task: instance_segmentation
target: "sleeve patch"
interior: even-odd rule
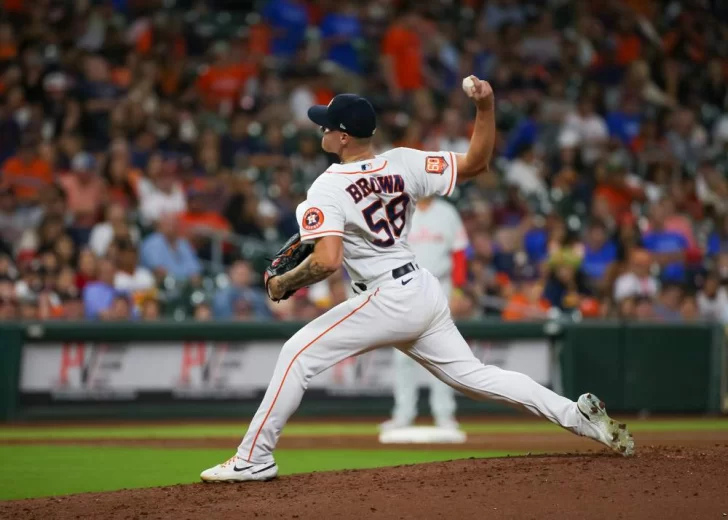
[[[319,228],[323,225],[324,221],[324,216],[323,212],[319,209],[315,207],[310,207],[312,208],[307,209],[303,216],[302,221],[302,226],[304,230],[311,231],[315,230]]]
[[[443,156],[427,156],[426,158],[425,171],[430,174],[442,175],[448,167],[448,163]]]

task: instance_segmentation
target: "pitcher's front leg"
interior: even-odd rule
[[[202,472],[201,477],[203,481],[226,482],[256,480],[269,480],[277,475],[278,469],[272,456],[283,428],[290,417],[298,407],[311,378],[344,359],[362,353],[372,346],[372,341],[379,340],[374,336],[362,336],[359,332],[371,328],[376,316],[371,301],[375,294],[368,294],[344,302],[304,327],[285,343],[280,353],[270,382],[263,399],[235,455],[227,461]]]

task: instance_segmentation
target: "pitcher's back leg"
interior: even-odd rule
[[[406,352],[442,381],[474,399],[501,401],[524,408],[532,413],[543,417],[575,433],[583,435],[582,427],[584,419],[577,407],[576,403],[542,386],[526,375],[518,372],[503,370],[493,365],[485,365],[474,356],[469,346],[456,327],[452,320],[448,318],[425,336],[417,340]]]
[[[416,341],[406,352],[443,381],[477,400],[491,399],[522,407],[535,414],[544,417],[576,434],[589,437],[607,446],[617,453],[628,456],[634,454],[634,440],[625,425],[611,419],[607,414],[603,403],[592,394],[583,394],[576,403],[542,386],[524,374],[484,364],[477,359],[449,316],[430,332]]]

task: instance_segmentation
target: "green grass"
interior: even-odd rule
[[[0,427],[0,440],[23,439],[91,439],[96,438],[115,439],[170,438],[178,439],[206,437],[236,437],[244,435],[247,424],[241,420],[240,425],[228,424],[213,424],[128,426],[119,425],[84,427]],[[630,429],[636,432],[728,430],[728,419],[683,419],[679,420],[629,420]],[[354,423],[293,423],[286,426],[285,436],[372,435],[378,434],[376,424]],[[468,433],[546,433],[560,431],[558,426],[545,422],[525,422],[463,423],[463,429]]]
[[[209,449],[167,450],[140,448],[57,446],[0,446],[0,500],[5,500],[96,491],[106,491],[197,482],[201,471],[232,456],[232,450]],[[432,451],[364,450],[276,450],[276,459],[283,475],[319,471],[380,467],[473,457],[488,457],[505,456],[507,452],[454,450]]]

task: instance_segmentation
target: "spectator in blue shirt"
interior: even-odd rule
[[[114,12],[127,13],[128,9],[128,0],[111,0],[111,4],[113,7]]]
[[[179,236],[177,216],[168,214],[161,217],[158,223],[158,231],[148,236],[143,242],[141,248],[141,264],[151,270],[160,278],[169,275],[180,281],[189,281],[193,283],[198,283],[202,268],[199,260],[194,250],[188,240]]]
[[[275,56],[286,59],[292,58],[302,46],[304,42],[309,18],[304,1],[300,0],[269,0],[263,11],[263,16],[273,30],[273,36],[271,46],[271,51]]]
[[[658,203],[651,207],[650,230],[643,237],[643,244],[646,249],[654,254],[654,258],[662,268],[661,279],[666,282],[683,283],[686,272],[685,265],[685,253],[689,246],[687,239],[680,233],[665,229],[666,210],[662,204]]]
[[[626,97],[622,103],[621,108],[608,114],[606,118],[606,122],[609,132],[610,137],[617,138],[626,146],[630,146],[635,138],[639,135],[641,127],[642,116],[639,110],[639,99],[632,97]]]
[[[548,258],[548,230],[544,227],[534,227],[526,232],[524,236],[524,247],[530,261],[534,263],[540,263]]]
[[[595,282],[602,280],[611,264],[617,260],[617,245],[611,240],[609,240],[606,228],[603,223],[596,221],[589,226],[586,234],[585,241],[584,257],[581,267],[583,273],[590,281]]]
[[[4,105],[4,104],[0,106],[0,164],[4,163],[6,159],[12,157],[16,152],[20,144],[21,130],[11,111]]]
[[[114,287],[114,280],[116,269],[114,263],[107,259],[102,259],[99,264],[98,269],[98,280],[87,284],[84,288],[83,293],[83,299],[85,314],[86,317],[92,319],[107,319],[111,317],[111,310],[115,299],[118,294]]]
[[[540,108],[536,103],[531,103],[527,110],[526,116],[510,134],[507,140],[504,156],[511,160],[515,159],[525,147],[532,146],[537,142],[539,135],[539,126],[538,115]]]
[[[214,316],[219,319],[229,319],[234,316],[236,308],[241,304],[247,305],[251,309],[252,318],[256,320],[269,319],[273,316],[267,305],[267,299],[264,291],[258,288],[251,287],[252,270],[248,263],[241,261],[237,261],[229,268],[229,285],[217,291],[214,297],[213,304]]]
[[[361,69],[357,50],[354,44],[355,40],[362,37],[362,27],[356,10],[351,2],[341,1],[335,4],[334,10],[325,16],[321,22],[320,29],[324,47],[327,51],[327,58],[346,70],[355,73],[361,73]]]
[[[713,231],[708,238],[707,247],[707,256],[716,256],[722,253],[728,252],[728,213],[720,219],[716,230]]]

